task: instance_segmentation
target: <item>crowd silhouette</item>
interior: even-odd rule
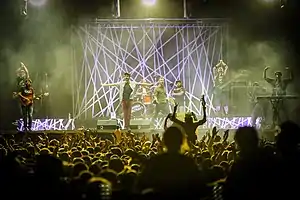
[[[3,134],[0,138],[0,165],[1,199],[22,199],[26,198],[61,199],[168,199],[176,198],[193,199],[222,199],[226,200],[259,199],[294,199],[298,197],[300,160],[299,154],[300,130],[299,126],[291,121],[287,121],[280,126],[280,131],[276,136],[276,141],[272,142],[260,139],[257,130],[252,127],[242,127],[235,131],[233,141],[229,141],[229,130],[223,131],[214,128],[195,140],[189,141],[186,135],[182,130],[176,126],[167,127],[162,136],[154,133],[150,139],[145,135],[138,136],[131,132],[123,134],[119,129],[113,140],[108,140],[87,132],[81,132],[77,134],[49,135],[44,133],[39,135],[11,134]],[[189,142],[189,149],[183,150],[185,141]]]

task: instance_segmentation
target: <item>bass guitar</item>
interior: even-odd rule
[[[44,97],[49,96],[49,93],[46,93],[38,95],[31,96],[25,97],[20,94],[21,93],[14,92],[13,95],[14,98],[18,98],[17,97],[19,98],[21,103],[23,106],[27,106],[31,104],[36,100],[39,100],[43,98]]]

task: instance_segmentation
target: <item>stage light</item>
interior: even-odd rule
[[[281,8],[285,8],[286,4],[287,4],[287,0],[280,0],[280,6]]]
[[[286,6],[287,0],[258,0],[262,3],[263,3],[267,5],[272,5],[279,4],[281,8],[284,8]]]
[[[142,0],[143,4],[149,6],[154,6],[156,4],[156,0]]]
[[[21,5],[21,15],[25,17],[27,16],[28,10],[28,1],[27,0],[23,0],[22,4]]]
[[[273,3],[277,0],[262,0],[263,2],[268,3]]]
[[[28,2],[30,5],[38,7],[43,6],[47,3],[47,0],[28,0]]]

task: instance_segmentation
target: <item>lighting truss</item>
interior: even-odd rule
[[[119,89],[114,87],[102,87],[101,84],[106,83],[112,83],[120,81],[124,72],[130,72],[132,76],[132,80],[138,82],[144,80],[151,83],[156,83],[159,77],[164,77],[166,81],[167,94],[170,95],[176,80],[182,80],[184,86],[186,90],[186,97],[185,106],[186,110],[192,110],[196,115],[201,115],[201,105],[200,100],[203,93],[206,97],[208,108],[208,115],[213,110],[212,104],[213,96],[212,92],[213,82],[212,68],[220,59],[227,60],[226,49],[226,40],[228,36],[227,26],[225,22],[214,20],[203,20],[179,19],[173,20],[163,19],[149,20],[100,20],[75,28],[75,37],[73,37],[73,42],[80,41],[81,48],[74,48],[74,70],[73,74],[74,78],[73,114],[74,118],[79,118],[83,119],[101,117],[110,117],[112,113],[119,113],[116,111],[120,108],[119,95]]]

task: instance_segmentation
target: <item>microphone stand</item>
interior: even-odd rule
[[[45,86],[44,93],[49,93],[48,88],[48,75],[49,74],[45,73]],[[46,104],[45,111],[46,119],[50,118],[49,117],[48,108]],[[49,104],[49,101],[48,102]]]

